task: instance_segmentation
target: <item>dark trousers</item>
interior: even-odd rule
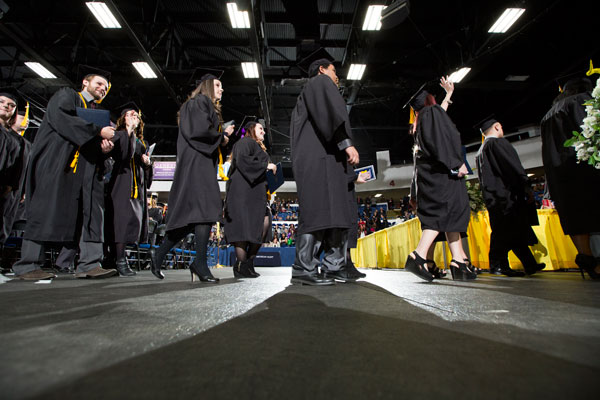
[[[16,275],[22,275],[37,269],[41,269],[45,262],[44,242],[35,241],[24,239],[22,244],[21,257],[13,266],[13,270]],[[76,272],[87,272],[99,266],[103,256],[103,244],[100,242],[89,242],[83,241],[83,234],[79,242],[80,257],[77,266]]]
[[[292,276],[313,275],[318,273],[318,266],[321,265],[321,269],[327,271],[337,271],[344,267],[346,263],[346,256],[348,240],[348,228],[331,228],[299,235],[296,240],[296,255],[292,271]],[[322,262],[320,259],[321,252],[325,252]]]
[[[489,257],[490,268],[497,267],[504,269],[509,267],[508,256],[509,251],[512,250],[522,263],[525,269],[533,269],[538,264],[528,246],[525,244],[518,245],[507,243],[500,235],[496,234],[492,231],[491,235]]]
[[[77,254],[78,248],[78,244],[73,242],[67,242],[69,243],[64,243],[62,248],[55,262],[56,266],[65,269],[74,269],[75,262],[75,258]]]

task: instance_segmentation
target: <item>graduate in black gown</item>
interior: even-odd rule
[[[432,281],[434,277],[429,271],[426,264],[426,257],[429,249],[440,232],[445,232],[452,257],[450,268],[454,279],[463,280],[471,280],[477,278],[465,255],[459,233],[467,230],[470,217],[469,201],[466,186],[463,178],[468,172],[463,159],[460,134],[444,109],[433,101],[427,91],[420,90],[409,102],[416,115],[416,158],[415,187],[417,202],[417,212],[423,232],[417,248],[408,256],[405,268],[426,281]]]
[[[531,226],[539,224],[532,190],[527,175],[513,146],[505,139],[502,126],[496,119],[490,118],[481,123],[480,130],[485,137],[476,157],[480,185],[489,215],[491,230],[490,249],[489,254],[490,272],[494,274],[501,274],[512,277],[523,276],[523,272],[511,270],[508,260],[508,253],[511,249],[523,263],[525,274],[530,275],[545,268],[545,264],[538,264],[528,246],[539,243]]]
[[[21,198],[22,187],[25,174],[28,148],[24,139],[16,132],[12,128],[18,117],[19,96],[15,89],[9,88],[2,88],[0,91],[0,244],[3,244],[9,236],[16,213],[18,204]]]
[[[585,162],[577,163],[574,147],[564,147],[564,142],[573,137],[572,131],[580,132],[583,120],[587,115],[584,103],[591,99],[592,83],[586,78],[569,80],[564,87],[564,91],[555,99],[551,108],[541,121],[542,155],[548,188],[559,216],[564,233],[570,236],[578,252],[575,261],[582,273],[586,270],[592,279],[600,279],[600,262],[593,257],[590,245],[590,232],[600,232],[600,210],[597,193],[600,186],[600,171]]]
[[[263,126],[256,122],[251,122],[246,125],[246,135],[234,144],[233,153],[227,186],[225,217],[225,234],[227,242],[234,245],[237,260],[234,266],[234,276],[239,277],[245,277],[254,278],[259,276],[254,267],[254,260],[263,243],[269,243],[272,239],[271,227],[272,217],[267,198],[267,188],[266,171],[270,170],[276,173],[277,168],[275,164],[271,163],[263,142],[265,134]]]
[[[13,207],[15,213],[11,215],[13,222],[13,227],[15,222],[26,220],[25,203],[25,188],[26,182],[25,177],[32,145],[32,144],[28,139],[29,135],[26,134],[32,115],[28,102],[26,106],[25,110],[19,110],[17,117],[12,127],[12,128],[23,140],[23,150],[22,157],[23,155],[22,182],[19,191],[14,193],[14,200]]]
[[[219,104],[223,91],[222,83],[216,76],[208,74],[202,77],[200,83],[180,109],[179,114],[179,132],[177,144],[177,165],[168,203],[167,234],[162,244],[151,257],[152,272],[159,279],[165,278],[160,269],[165,257],[172,247],[189,233],[194,232],[196,257],[190,267],[193,281],[196,275],[203,282],[217,283],[219,279],[213,276],[207,264],[207,246],[212,225],[222,218],[222,204],[217,177],[219,160],[224,158],[222,147],[226,146],[234,129],[233,125],[228,126],[225,130],[221,129],[223,122]]]
[[[339,92],[337,85],[338,80],[334,65],[328,59],[321,59],[312,63],[309,68],[309,80],[302,90],[292,114],[290,127],[292,166],[297,187],[300,209],[296,245],[296,256],[292,271],[292,283],[315,285],[334,285],[334,279],[345,281],[355,281],[356,277],[350,277],[345,269],[347,248],[348,230],[356,221],[356,210],[349,206],[356,176],[351,166],[359,163],[359,155],[352,142],[352,134],[345,102]],[[321,247],[325,254],[322,263],[319,259]],[[319,274],[318,265],[324,274]]]
[[[148,208],[146,198],[146,193],[152,181],[152,169],[150,157],[146,154],[148,146],[143,137],[144,124],[141,118],[139,108],[133,103],[129,103],[123,107],[115,128],[114,149],[110,154],[114,161],[107,190],[106,207],[106,241],[109,246],[111,260],[115,265],[120,276],[132,276],[136,274],[128,265],[126,257],[126,244],[143,243],[148,240]]]
[[[80,93],[68,88],[59,89],[51,98],[32,147],[27,175],[26,194],[27,221],[20,260],[12,267],[16,277],[27,280],[50,279],[55,275],[41,270],[45,260],[44,242],[79,243],[80,255],[75,276],[79,278],[96,278],[112,276],[117,271],[103,269],[100,264],[103,254],[104,185],[103,181],[104,161],[113,147],[114,128],[98,126],[79,117],[76,108],[95,108],[107,93],[109,73],[94,70],[84,76]]]

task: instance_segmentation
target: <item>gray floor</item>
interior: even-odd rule
[[[357,283],[315,288],[289,285],[290,268],[260,268],[261,277],[253,280],[234,280],[230,268],[213,270],[222,280],[219,285],[190,283],[188,271],[166,271],[167,279],[159,282],[146,270],[134,278],[116,278],[94,281],[61,276],[48,285],[14,281],[0,285],[1,342],[0,399],[27,398],[307,398],[549,398],[597,398],[600,367],[600,282],[584,281],[575,273],[545,273],[529,278],[511,278],[483,275],[475,282],[465,283],[446,279],[428,284],[403,271],[367,271],[368,278]]]

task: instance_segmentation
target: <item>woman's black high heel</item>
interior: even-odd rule
[[[450,268],[453,280],[460,280],[464,281],[476,279],[477,275],[474,271],[470,270],[467,266],[467,263],[462,263],[454,259],[452,259],[450,264]],[[455,263],[456,265],[451,264]]]
[[[443,271],[438,268],[434,260],[429,260],[428,258],[425,262],[433,264],[433,267],[429,268],[428,269],[435,279],[440,279],[445,277],[447,273]]]
[[[208,270],[208,274],[205,275],[196,270],[196,267],[194,263],[190,264],[191,281],[194,282],[196,276],[201,282],[210,283],[218,283],[221,279],[214,277]]]
[[[575,262],[579,268],[583,279],[585,280],[585,275],[584,271],[587,272],[591,279],[596,280],[600,279],[600,275],[594,270],[598,262],[593,256],[582,254],[578,254],[575,259]]]
[[[412,254],[416,258],[413,258],[409,255],[406,261],[405,266],[405,270],[406,270],[425,280],[429,282],[433,281],[434,277],[429,271],[426,265],[426,260],[421,257],[413,250]]]
[[[153,275],[159,279],[164,279],[164,276],[161,270],[161,266],[156,259],[156,255],[154,250],[153,248],[150,252],[150,261],[151,271]]]
[[[259,273],[255,271],[254,264],[254,262],[255,258],[250,258],[248,261],[248,268],[250,273],[255,277],[259,277],[260,275]]]

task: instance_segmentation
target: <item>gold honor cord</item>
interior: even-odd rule
[[[137,199],[138,197],[138,188],[136,176],[136,172],[134,159],[132,157],[131,162],[131,168],[133,176],[133,184],[131,196],[132,198]]]
[[[224,181],[227,181],[229,178],[225,175],[223,165],[223,155],[220,147],[220,145],[218,149],[219,153],[218,176]],[[222,125],[219,125],[218,130],[219,133],[222,133]]]
[[[24,136],[24,134],[29,122],[29,110],[30,106],[29,102],[27,102],[26,107],[24,118],[20,126],[23,129],[20,134],[22,136]]]

